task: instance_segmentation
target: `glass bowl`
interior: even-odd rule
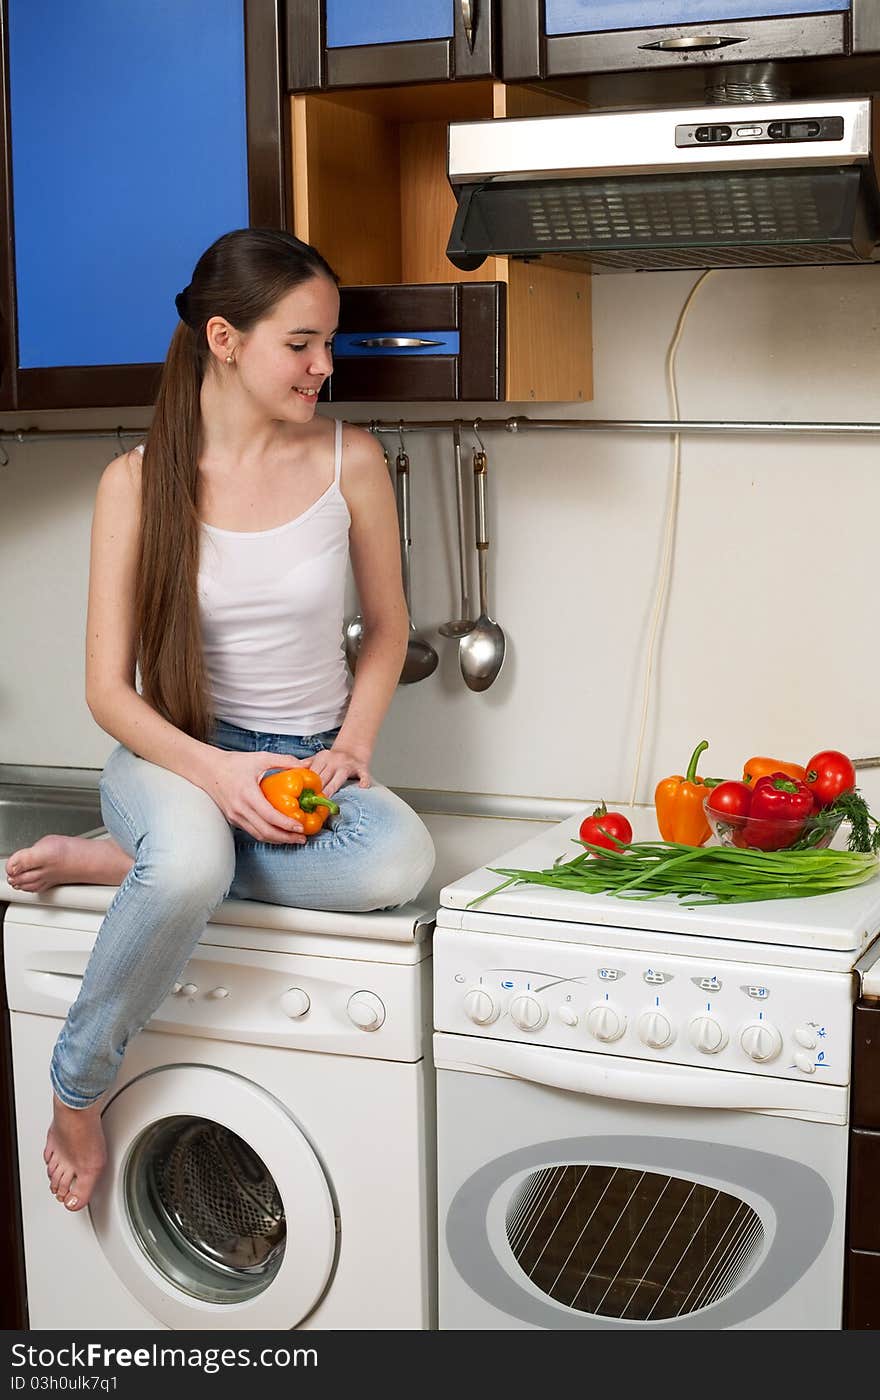
[[[703,802],[703,807],[712,832],[719,844],[724,846],[765,851],[792,849],[824,849],[830,845],[843,820],[843,814],[817,813],[803,820],[787,821],[714,812],[707,797]]]

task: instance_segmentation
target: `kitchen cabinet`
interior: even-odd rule
[[[878,1205],[877,1182],[880,1177],[880,999],[864,997],[854,1011],[850,1151],[844,1327],[850,1330],[880,1330],[880,1209]]]
[[[880,48],[880,9],[875,0],[501,0],[500,22],[502,38],[501,73],[506,81],[618,72],[829,57],[873,52]]]
[[[290,91],[443,81],[490,76],[495,72],[496,37],[495,0],[380,0],[365,5],[362,0],[287,0],[287,78]]]
[[[8,410],[144,404],[154,400],[159,366],[177,321],[173,295],[188,282],[197,255],[221,233],[246,224],[282,226],[287,217],[288,160],[280,73],[281,29],[276,0],[178,0],[171,6],[144,0],[2,0],[3,100],[0,122],[0,210],[4,226],[3,265],[0,271],[0,405]]]
[[[545,93],[477,82],[296,94],[291,97],[295,234],[318,247],[341,278],[341,328],[328,392],[337,400],[586,401],[592,397],[590,279],[582,263],[550,258],[533,262],[500,256],[487,259],[477,272],[459,272],[444,255],[457,206],[446,175],[447,126],[450,121],[580,110]]]

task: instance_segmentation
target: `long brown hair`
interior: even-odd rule
[[[135,598],[138,664],[144,697],[164,718],[195,738],[208,739],[213,719],[208,701],[197,596],[200,535],[197,496],[201,430],[200,388],[212,358],[205,334],[209,318],[222,315],[239,332],[249,332],[292,289],[319,274],[338,282],[333,270],[313,247],[280,230],[242,229],[222,235],[198,260],[189,286],[175,300],[181,319],[170,341],[143,459],[139,562]]]

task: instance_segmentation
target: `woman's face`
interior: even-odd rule
[[[336,286],[324,275],[316,275],[292,290],[279,301],[272,312],[241,338],[235,353],[234,373],[243,389],[274,419],[295,422],[309,422],[314,415],[318,391],[332,372],[332,341],[338,324],[339,296]]]

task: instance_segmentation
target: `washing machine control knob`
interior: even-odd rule
[[[363,1030],[368,1031],[374,1031],[380,1028],[385,1019],[385,1006],[379,997],[368,991],[358,991],[351,996],[348,1002],[348,1014],[353,1023]]]
[[[488,992],[480,987],[469,989],[464,998],[464,1010],[469,1019],[478,1025],[488,1025],[497,1019],[500,1009]]]
[[[181,986],[178,994],[186,998],[190,998],[196,995],[199,989],[197,985],[192,983],[186,983]]]
[[[757,1063],[764,1063],[775,1059],[782,1050],[783,1040],[779,1031],[772,1025],[766,1022],[753,1022],[744,1028],[740,1037],[741,1048]]]
[[[726,1046],[728,1039],[727,1032],[720,1022],[713,1016],[709,1014],[704,1014],[693,1017],[689,1024],[688,1033],[691,1044],[699,1051],[706,1054],[716,1054]]]
[[[660,1049],[668,1046],[675,1040],[675,1029],[667,1016],[658,1010],[651,1010],[642,1014],[639,1018],[637,1026],[639,1037],[647,1047]]]
[[[516,1026],[521,1030],[533,1032],[540,1030],[546,1023],[548,1019],[548,1011],[537,998],[527,994],[523,994],[513,998],[510,1005],[510,1016]]]
[[[590,1008],[587,1014],[586,1023],[590,1034],[600,1041],[608,1043],[616,1041],[624,1034],[628,1022],[624,1012],[606,1002],[601,1002]]]
[[[292,1019],[297,1019],[306,1015],[310,1008],[311,1003],[308,994],[301,988],[295,987],[286,991],[281,997],[281,1008]]]

